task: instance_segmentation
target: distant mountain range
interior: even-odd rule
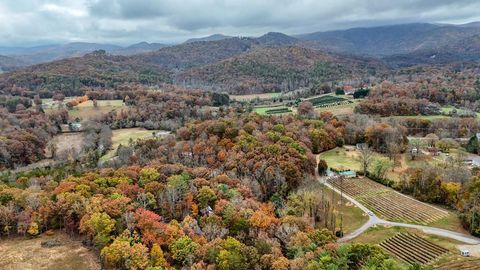
[[[480,34],[480,21],[461,25],[419,23],[363,28],[355,28],[343,30],[310,33],[290,36],[280,33],[271,32],[257,38],[246,38],[234,37],[221,34],[216,34],[205,37],[189,39],[182,44],[171,46],[173,51],[178,50],[177,46],[188,46],[193,49],[197,46],[202,47],[201,43],[219,41],[232,38],[253,40],[265,46],[297,46],[344,54],[367,56],[383,58],[394,66],[409,65],[421,63],[441,63],[458,60],[463,61],[480,60],[478,38]],[[16,60],[25,65],[30,65],[79,56],[98,50],[104,50],[110,54],[126,56],[154,52],[168,46],[164,44],[142,42],[126,47],[108,44],[76,42],[59,45],[48,45],[24,48],[18,47],[0,47],[0,55],[7,56]]]
[[[75,42],[75,43],[47,45],[41,46],[21,48],[23,47],[0,47],[0,55],[8,56],[8,57],[16,59],[28,65],[43,63],[67,58],[78,57],[97,50],[104,50],[109,53],[117,55],[130,55],[154,51],[167,46],[164,44],[143,42],[126,47],[109,44],[103,44],[79,42]]]
[[[221,34],[214,34],[209,36],[198,38],[194,38],[186,40],[184,43],[189,43],[203,41],[217,41],[233,37]]]
[[[131,82],[135,83],[154,84],[165,82],[209,89],[219,89],[237,93],[289,90],[304,86],[317,85],[345,80],[360,83],[389,69],[420,64],[444,64],[469,61],[480,61],[480,23],[473,23],[462,25],[446,25],[418,23],[412,24],[350,29],[339,31],[320,32],[291,36],[275,32],[271,32],[259,37],[231,37],[219,34],[203,38],[192,39],[180,44],[168,46],[157,43],[140,43],[126,47],[105,44],[83,43],[76,43],[28,48],[0,48],[0,54],[8,54],[4,57],[0,57],[0,69],[4,71],[20,70],[0,75],[0,91],[8,91],[14,84],[35,91],[75,91],[84,86],[91,87],[114,87],[119,84]],[[25,68],[24,67],[37,62],[51,62]]]

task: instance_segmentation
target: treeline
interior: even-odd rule
[[[384,71],[385,67],[379,62],[372,60],[335,55],[300,47],[273,47],[252,50],[246,53],[215,63],[186,70],[176,76],[175,83],[193,87],[216,90],[221,89],[233,94],[246,94],[268,92],[284,92],[293,91],[302,87],[312,87],[317,88],[325,84],[342,81],[352,81],[367,82],[375,76],[378,71]]]
[[[170,89],[166,88],[156,91],[140,91],[130,92],[126,91],[122,92],[123,98],[128,106],[126,109],[120,109],[104,116],[101,122],[107,124],[114,129],[136,127],[143,127],[149,129],[154,129],[175,130],[184,125],[186,122],[194,120],[207,120],[224,115],[227,109],[213,107],[213,105],[229,105],[229,97],[200,91],[190,90],[185,90],[174,87]],[[87,95],[94,96],[89,93]]]
[[[480,236],[480,210],[479,206],[480,192],[480,178],[478,170],[474,170],[473,175],[470,169],[466,168],[460,157],[459,160],[452,160],[443,167],[439,166],[430,167],[426,168],[412,169],[400,183],[394,187],[405,193],[409,194],[422,201],[444,205],[452,209],[457,210],[463,226],[472,234],[476,236]]]
[[[61,110],[45,114],[41,108],[41,104],[38,103],[32,107],[33,102],[29,99],[7,96],[0,96],[0,113],[0,170],[29,164],[45,158],[45,148],[51,137],[59,131],[60,124],[66,123],[68,116],[67,111]]]
[[[84,94],[84,87],[107,89],[115,88],[120,85],[127,83],[137,83],[145,85],[157,85],[171,82],[170,73],[162,68],[141,61],[132,57],[128,57],[107,55],[104,51],[98,51],[86,55],[82,57],[71,58],[34,66],[8,73],[0,74],[0,91],[6,94],[18,95],[20,94],[32,97],[38,94],[43,98],[49,98],[56,93],[61,93],[67,96],[80,96]]]
[[[370,92],[367,99],[358,104],[355,109],[356,113],[384,116],[405,115],[435,115],[440,113],[440,109],[438,105],[436,105],[425,98],[415,97],[413,93],[410,93],[401,87],[389,82],[384,82],[375,87]]]
[[[318,120],[299,120],[292,116],[277,118],[263,117],[252,113],[248,117],[198,121],[176,130],[176,140],[170,139],[153,141],[151,140],[141,141],[131,150],[124,149],[118,151],[127,156],[119,157],[124,161],[133,161],[146,164],[153,159],[157,159],[172,163],[180,162],[189,166],[207,166],[214,174],[223,173],[237,177],[249,184],[253,192],[260,198],[268,198],[277,193],[285,194],[299,185],[301,180],[314,173],[315,167],[315,159],[312,152],[316,153],[333,148],[341,143],[340,136],[332,125]]]

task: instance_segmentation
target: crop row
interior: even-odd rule
[[[410,264],[416,263],[425,264],[429,263],[435,260],[441,256],[447,254],[449,251],[446,249],[422,238],[416,235],[405,233],[399,233],[393,237],[386,240],[381,243],[380,242],[380,246],[400,259]]]
[[[288,113],[292,111],[288,108],[279,108],[277,109],[270,109],[265,111],[266,114],[271,114]]]
[[[306,100],[310,102],[316,107],[333,103],[337,103],[339,102],[346,101],[346,99],[341,97],[326,95],[328,96],[323,96],[310,99]]]
[[[324,108],[333,107],[341,105],[345,105],[348,104],[353,103],[353,101],[347,100],[344,101],[331,103],[319,105],[315,106],[318,108]]]
[[[408,197],[404,196],[393,190],[368,179],[345,179],[342,181],[338,178],[331,178],[328,182],[348,195],[353,197],[368,208],[378,215],[388,220],[421,224],[428,224],[434,222],[447,216],[448,214],[433,207],[422,203]]]

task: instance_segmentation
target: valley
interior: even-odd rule
[[[56,2],[41,0],[26,6],[0,2],[0,15],[6,20],[0,27],[0,169],[0,269],[215,270],[247,269],[258,270],[461,270],[480,269],[480,23],[474,22],[479,5],[475,1],[386,3],[288,1],[284,3],[219,1],[214,3],[154,1],[102,1]]]

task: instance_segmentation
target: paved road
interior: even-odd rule
[[[375,225],[391,226],[395,226],[411,228],[422,230],[424,233],[431,234],[453,239],[464,243],[471,244],[475,245],[480,244],[480,239],[473,236],[460,233],[443,229],[432,227],[413,224],[394,222],[384,220],[378,217],[372,212],[367,208],[353,198],[343,193],[343,197],[347,199],[365,212],[369,217],[369,219],[363,226],[339,239],[339,242],[346,242],[358,236],[364,232],[369,228]],[[331,185],[326,181],[327,177],[321,177],[317,175],[317,177],[321,183],[338,193],[342,194],[340,191]]]

